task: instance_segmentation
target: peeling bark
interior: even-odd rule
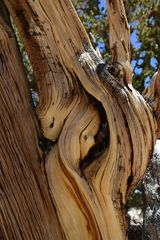
[[[110,14],[110,43],[113,50],[113,61],[108,67],[94,50],[86,33],[70,1],[53,0],[26,1],[4,0],[6,5],[22,36],[37,78],[40,101],[37,111],[37,115],[40,121],[44,136],[55,143],[45,160],[45,173],[60,225],[63,230],[64,239],[72,240],[87,239],[120,240],[127,239],[127,231],[124,208],[129,194],[135,187],[144,174],[152,154],[152,150],[157,136],[156,131],[157,125],[152,111],[143,98],[131,85],[131,72],[129,52],[129,30],[122,1],[109,1],[108,6]],[[112,26],[113,20],[119,23],[120,14],[122,23],[117,29]],[[94,150],[97,146],[101,149],[100,154],[96,155]],[[121,38],[117,37],[119,32]],[[102,145],[105,140],[106,144]]]

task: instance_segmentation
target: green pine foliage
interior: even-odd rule
[[[130,1],[125,1],[125,6],[129,23],[131,27],[131,34],[135,34],[137,41],[136,45],[132,43],[131,48],[131,54],[133,66],[134,74],[134,83],[136,88],[141,92],[144,87],[144,80],[149,80],[158,69],[158,63],[160,63],[160,54],[158,51],[160,48],[160,0],[134,0]]]
[[[104,59],[108,60],[110,59],[109,48],[109,37],[108,28],[107,13],[106,8],[102,6],[101,8],[100,3],[100,1],[96,0],[74,0],[72,1],[83,24],[88,33],[92,43],[95,48],[98,47]]]

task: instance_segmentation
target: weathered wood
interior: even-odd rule
[[[131,84],[131,71],[129,63],[129,35],[122,1],[108,1],[116,6],[114,10],[118,17],[122,14],[125,20],[118,30],[121,36],[125,35],[122,42],[115,33],[111,30],[111,45],[117,43],[116,50],[117,58],[113,58],[114,71],[110,66],[105,66],[102,60],[94,50],[80,21],[72,5],[70,0],[47,0],[32,1],[14,0],[4,0],[22,36],[34,70],[37,77],[40,101],[37,112],[45,137],[55,142],[45,161],[45,169],[47,178],[59,221],[64,233],[64,238],[69,240],[84,239],[122,240],[127,239],[127,228],[126,228],[124,207],[130,192],[136,185],[144,174],[152,153],[153,146],[156,138],[156,122],[150,109],[141,95],[134,90]],[[93,155],[94,147],[101,147],[104,139],[108,141],[98,156]],[[110,22],[113,22],[113,14],[110,14]],[[103,127],[105,136],[101,139]]]
[[[110,36],[109,38],[109,42],[112,55],[112,61],[120,63],[123,67],[123,79],[122,79],[126,84],[128,83],[132,83],[132,68],[130,62],[130,27],[127,20],[125,11],[123,3],[123,0],[116,1],[114,0],[106,0],[107,4],[108,15],[109,29]]]
[[[1,193],[1,198],[0,202],[1,208],[1,229],[0,238],[3,239],[17,240],[24,239],[28,240],[35,239],[58,239],[63,239],[56,215],[50,197],[46,180],[40,165],[43,158],[38,146],[38,130],[33,110],[31,107],[31,98],[29,94],[28,86],[14,34],[5,17],[5,8],[1,8],[0,11],[0,158],[1,166],[0,171]]]

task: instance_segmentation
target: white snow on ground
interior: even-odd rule
[[[155,145],[154,148],[154,152],[156,152],[159,156],[160,154],[160,140],[157,140]]]
[[[134,208],[130,208],[128,211],[128,215],[130,216],[131,220],[131,225],[138,225],[143,223],[143,216],[142,209]]]

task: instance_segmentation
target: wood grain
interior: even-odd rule
[[[1,239],[13,239],[17,240],[24,239],[28,240],[35,239],[63,239],[63,237],[48,191],[47,183],[40,165],[43,158],[38,145],[38,136],[39,132],[34,112],[31,106],[31,98],[26,78],[14,34],[5,19],[0,17],[0,150],[1,172],[0,176],[1,188],[1,199],[0,203],[1,207]]]
[[[120,30],[120,38],[116,35],[117,31],[111,31],[111,45],[117,43],[117,56],[112,63],[118,62],[118,70],[122,70],[124,74],[116,75],[114,71],[111,72],[111,67],[105,65],[103,61],[93,48],[83,27],[72,5],[70,0],[50,0],[26,1],[4,0],[18,28],[24,42],[37,78],[40,101],[37,112],[44,136],[52,141],[54,145],[45,160],[45,171],[50,190],[60,225],[64,234],[64,239],[71,240],[87,239],[120,240],[127,239],[127,229],[124,209],[129,193],[133,190],[144,174],[151,156],[156,136],[156,121],[151,110],[141,95],[131,86],[131,72],[129,60],[129,31],[125,16],[124,8],[121,1],[109,1],[110,7],[110,21],[113,22],[113,10],[114,10],[117,23],[121,13],[124,20]],[[90,152],[98,145],[102,145],[104,139],[108,141],[100,155],[96,157]],[[104,133],[105,137],[99,143],[99,138],[102,134],[102,126],[106,126]],[[52,219],[56,218],[51,212]],[[121,35],[125,36],[121,42]]]

